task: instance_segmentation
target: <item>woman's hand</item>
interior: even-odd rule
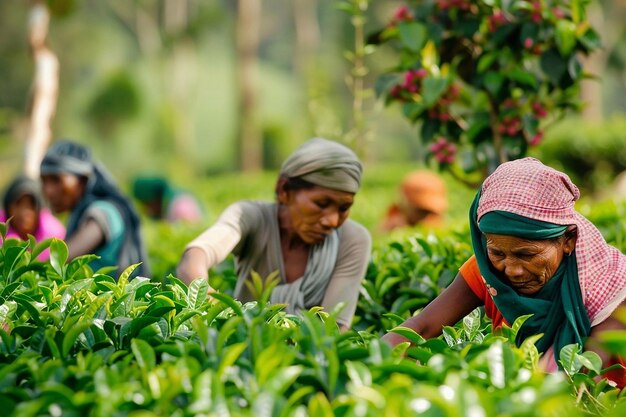
[[[410,328],[422,336],[427,339],[439,336],[442,332],[443,326],[452,326],[482,303],[470,288],[461,274],[459,272],[451,285],[447,288],[421,311],[418,315],[411,317],[401,324],[401,326]],[[381,339],[393,346],[409,340],[400,335],[391,332],[384,335]]]
[[[193,247],[188,249],[184,252],[177,268],[177,277],[188,285],[194,280],[200,278],[208,279],[208,264],[206,255],[202,249]],[[210,288],[209,293],[214,291]]]

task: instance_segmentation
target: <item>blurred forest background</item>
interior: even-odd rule
[[[348,59],[357,45],[386,24],[402,1],[326,0],[53,0],[41,2],[51,13],[46,42],[59,61],[59,88],[52,128],[52,138],[68,137],[87,143],[124,186],[139,172],[158,172],[197,192],[205,201],[222,200],[211,213],[241,196],[272,198],[271,183],[282,160],[302,141],[316,135],[341,141],[355,148],[366,163],[365,184],[372,192],[354,216],[371,228],[396,189],[391,187],[407,170],[426,164],[416,128],[406,121],[398,107],[386,106],[373,94],[377,78],[389,68],[391,50],[369,48],[361,63]],[[588,104],[584,112],[549,131],[537,154],[556,167],[566,170],[578,184],[593,194],[605,190],[626,164],[626,13],[626,0],[603,0],[589,3],[588,16],[602,37],[603,49],[584,64],[595,78],[586,82],[582,97]],[[35,65],[28,39],[29,18],[36,1],[0,0],[0,186],[22,168],[32,100]],[[464,221],[472,192],[450,181],[452,187],[460,187],[450,212]],[[358,16],[340,9],[346,5],[362,6]],[[361,93],[354,93],[361,82]]]

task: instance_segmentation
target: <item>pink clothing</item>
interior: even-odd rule
[[[45,239],[54,237],[60,239],[64,239],[66,230],[64,226],[46,207],[40,210],[39,221],[39,226],[33,235],[36,241],[39,242],[45,240]],[[41,261],[45,261],[49,259],[49,249],[47,249],[38,255],[37,259]],[[9,227],[6,238],[11,238],[20,239],[19,235]],[[4,211],[0,209],[0,222],[6,222],[7,219]]]
[[[184,221],[192,223],[200,223],[203,219],[203,212],[198,202],[192,195],[183,193],[175,195],[175,196],[170,203],[166,215],[166,217],[169,222]]]

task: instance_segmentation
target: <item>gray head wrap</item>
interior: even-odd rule
[[[61,140],[57,142],[48,150],[41,163],[40,170],[41,175],[52,174],[68,173],[81,176],[90,177],[94,169],[94,165],[89,148],[75,142],[66,140]]]
[[[320,138],[313,138],[300,146],[286,159],[281,168],[280,175],[288,177],[297,177],[316,185],[345,192],[356,193],[360,186],[362,171],[362,165],[354,152],[345,146],[333,141]]]

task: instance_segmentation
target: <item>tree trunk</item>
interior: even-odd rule
[[[256,88],[257,80],[258,49],[260,32],[261,6],[261,0],[239,0],[238,5],[236,25],[237,51],[237,73],[239,90],[238,135],[238,148],[240,169],[244,171],[259,171],[262,167],[262,135],[260,129]]]
[[[165,29],[167,33],[177,33],[184,29],[188,25],[189,15],[189,7],[187,0],[164,0],[163,7],[163,13],[162,15]]]
[[[46,44],[50,15],[46,5],[40,1],[36,1],[31,8],[29,15],[28,32],[28,38],[35,65],[32,94],[32,101],[29,114],[30,118],[28,132],[25,143],[25,159],[24,172],[28,177],[39,178],[40,163],[52,138],[52,130],[51,125],[56,109],[59,85],[59,63],[57,57]]]
[[[296,43],[294,55],[295,67],[297,72],[304,82],[308,79],[309,72],[319,44],[320,36],[319,22],[317,16],[317,0],[294,0],[293,6],[296,36]]]
[[[596,51],[591,55],[582,59],[583,69],[597,78],[586,79],[581,82],[581,98],[585,105],[582,111],[582,117],[587,120],[592,121],[602,120],[603,116],[602,85],[601,81],[597,77],[604,75],[608,56],[609,48],[603,48]],[[606,30],[607,22],[600,4],[589,4],[587,13],[588,19],[592,26],[597,29],[601,38],[605,44],[613,45],[615,41],[607,38],[611,37],[609,30]]]

